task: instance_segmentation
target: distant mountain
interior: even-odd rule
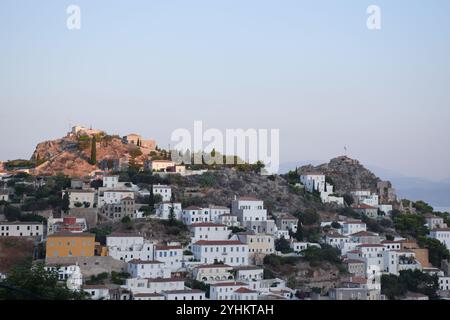
[[[369,166],[371,170],[384,179],[390,180],[396,189],[397,193],[400,198],[405,198],[417,201],[418,200],[423,200],[437,207],[450,207],[450,179],[447,179],[439,181],[434,181],[422,178],[414,177],[408,177],[400,174],[393,171],[373,166]]]
[[[395,171],[372,165],[367,165],[367,169],[374,173],[374,175],[382,180],[390,180],[397,192],[399,198],[407,198],[415,201],[420,200],[426,201],[436,207],[450,207],[450,178],[439,181],[434,181],[417,177],[408,177]],[[321,169],[320,163],[325,161],[301,161],[299,162],[294,162],[284,163],[280,165],[280,172],[284,173],[294,169],[306,166],[306,169],[312,170]],[[368,180],[372,180],[372,189],[374,181],[372,176],[372,178]],[[322,165],[323,170],[327,165]],[[347,177],[351,183],[351,177]],[[308,168],[307,164],[312,164]]]

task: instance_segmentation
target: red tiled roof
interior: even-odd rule
[[[135,297],[164,297],[163,295],[155,293],[138,293],[133,295]]]
[[[188,211],[194,210],[198,210],[196,211],[201,210],[202,210],[202,208],[195,206],[190,206],[184,209],[185,210],[190,210]]]
[[[55,233],[48,236],[48,238],[61,237],[90,237],[94,238],[95,236],[94,234],[88,233],[79,233],[61,232],[57,232],[59,233]]]
[[[255,293],[258,291],[251,290],[247,288],[243,287],[241,287],[233,292],[238,293]]]
[[[222,282],[218,283],[212,284],[210,286],[218,287],[229,286],[245,286],[248,284],[241,282]]]
[[[227,226],[223,224],[219,224],[210,222],[204,222],[202,223],[197,223],[191,224],[191,227],[225,227]]]
[[[350,235],[352,237],[364,237],[371,236],[375,237],[379,235],[376,234],[371,232],[365,231],[361,231]]]
[[[198,245],[219,245],[217,246],[224,245],[244,245],[243,243],[237,240],[200,240],[193,244]]]
[[[134,259],[132,260],[131,260],[127,263],[134,264],[162,264],[164,263],[156,260],[149,260],[147,261],[138,259]]]
[[[233,268],[229,265],[223,264],[210,264],[208,265],[209,264],[205,265],[196,266],[196,268],[200,269],[213,268]]]
[[[155,250],[167,250],[182,249],[182,246],[178,245],[171,246],[165,245],[156,245],[155,248]]]
[[[204,293],[204,291],[197,289],[187,289],[183,290],[173,290],[163,291],[164,293],[169,294],[182,294],[199,293]]]
[[[380,244],[361,244],[356,247],[362,247],[360,248],[365,247],[383,247],[384,249],[384,245]]]

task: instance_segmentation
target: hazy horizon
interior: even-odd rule
[[[448,147],[450,134],[450,43],[447,38],[450,33],[450,2],[444,0],[418,1],[326,1],[270,0],[224,1],[191,0],[110,2],[102,0],[46,1],[3,0],[0,4],[0,71],[0,161],[30,157],[37,143],[61,137],[74,125],[80,124],[123,135],[134,132],[156,139],[164,148],[170,143],[170,133],[177,128],[193,129],[194,120],[202,120],[206,128],[249,128],[280,129],[280,164],[311,159],[329,159],[344,154],[344,146],[348,146],[348,156],[358,159],[363,164],[381,167],[409,177],[429,178],[436,181],[450,178],[450,151]],[[373,3],[381,7],[382,30],[368,31],[366,8]],[[67,8],[71,3],[81,7],[81,30],[66,29]]]

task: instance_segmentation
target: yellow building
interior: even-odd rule
[[[87,257],[94,256],[95,248],[95,237],[93,234],[85,233],[69,233],[56,233],[48,236],[46,247],[46,257]]]

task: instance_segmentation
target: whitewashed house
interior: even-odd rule
[[[246,288],[248,288],[248,284],[243,282],[220,282],[222,283],[211,284],[210,289],[210,299],[213,300],[234,300],[236,299],[235,295],[235,291],[241,288],[241,287]]]
[[[165,300],[191,300],[189,301],[196,300],[206,300],[205,292],[197,289],[185,289],[181,290],[173,290],[163,291],[162,294],[165,298]]]
[[[163,198],[162,199],[163,202],[170,201],[172,196],[172,191],[170,186],[166,185],[156,184],[158,185],[153,185],[153,194],[155,195],[159,195]]]
[[[450,228],[435,228],[430,231],[429,236],[431,238],[439,240],[442,243],[446,246],[449,251],[450,249]]]
[[[196,223],[189,225],[192,233],[192,243],[202,240],[228,240],[230,236],[231,232],[226,225],[209,222],[204,222],[200,223]]]
[[[195,259],[206,264],[214,264],[220,262],[233,266],[247,265],[249,253],[248,250],[248,245],[244,244],[237,240],[201,240],[196,242],[192,245],[192,249]]]
[[[367,231],[367,227],[365,223],[360,220],[349,220],[347,221],[339,223],[341,224],[341,233],[346,236],[352,234],[363,231]]]
[[[181,203],[173,202],[175,203],[173,203],[169,201],[167,201],[159,203],[155,213],[157,217],[164,220],[168,220],[170,216],[171,209],[173,206],[173,212],[175,219],[180,220],[181,220],[182,214],[182,207]]]
[[[223,264],[208,264],[206,265],[200,265],[195,267],[193,271],[193,276],[195,280],[204,282],[209,284],[223,281],[227,281],[234,280],[233,271],[233,267],[229,265]]]
[[[175,272],[182,268],[183,254],[183,250],[182,246],[178,243],[170,243],[166,245],[155,245],[154,250],[154,259],[160,261],[164,263],[165,267],[171,270],[171,272]]]
[[[191,206],[184,209],[183,208],[181,220],[187,225],[196,224],[194,223],[209,222],[210,220],[209,208],[203,208],[192,206]]]
[[[242,197],[236,198],[232,202],[232,210],[231,208],[232,214],[237,216],[242,225],[246,222],[255,221],[263,221],[267,220],[267,211],[264,207],[263,201],[253,197]]]
[[[127,263],[127,270],[129,274],[130,274],[132,278],[152,278],[150,279],[159,278],[170,278],[171,274],[170,269],[166,268],[163,262],[158,261],[154,260],[148,260],[144,261],[144,260],[133,259]]]
[[[38,222],[8,222],[0,222],[0,236],[17,237],[35,237],[37,236],[42,238],[44,232],[43,229],[44,227],[42,223]]]
[[[147,261],[154,260],[154,243],[148,241],[144,241],[144,238],[141,236],[133,234],[121,233],[114,233],[111,235],[106,237],[106,244],[108,251],[108,255],[117,260],[121,260],[127,262],[135,259]]]

